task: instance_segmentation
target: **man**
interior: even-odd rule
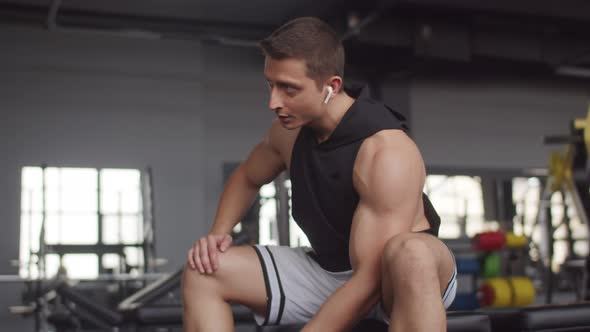
[[[454,299],[456,288],[456,270],[452,254],[436,236],[440,220],[422,190],[425,179],[425,168],[418,148],[406,134],[402,116],[385,106],[369,99],[363,89],[343,90],[344,50],[336,34],[326,23],[314,18],[299,18],[285,24],[260,43],[265,56],[264,72],[270,91],[269,107],[277,116],[266,136],[230,177],[222,194],[214,223],[208,236],[199,239],[189,251],[183,282],[185,331],[232,331],[233,323],[229,302],[241,303],[252,309],[260,325],[305,324],[303,331],[346,331],[362,318],[375,317],[390,323],[391,331],[444,331],[446,327],[445,309]],[[314,250],[274,246],[232,247],[230,233],[251,204],[261,186],[271,181],[284,170],[290,171],[292,185],[292,210],[294,218],[309,238]]]

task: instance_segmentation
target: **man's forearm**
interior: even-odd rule
[[[220,199],[214,222],[210,230],[210,234],[229,234],[251,206],[259,191],[259,187],[250,183],[245,175],[240,165],[232,174],[228,180]]]
[[[354,324],[363,318],[378,302],[380,298],[380,285],[378,281],[372,280],[366,276],[359,275],[354,276],[334,292],[322,306],[318,312],[309,322],[302,331],[308,332],[323,331],[346,331],[352,328]]]

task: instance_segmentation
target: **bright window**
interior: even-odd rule
[[[464,236],[472,237],[476,234],[484,230],[497,229],[497,223],[486,223],[484,216],[483,197],[480,177],[466,176],[428,175],[426,181],[424,191],[428,196],[441,218],[441,224],[439,236],[444,239],[452,239]]]
[[[260,219],[259,228],[259,243],[265,245],[278,245],[277,210],[276,191],[274,182],[269,184],[262,186],[260,190],[260,195],[261,199],[260,204],[261,206],[259,215]],[[293,219],[291,212],[291,180],[286,180],[284,184],[289,196],[289,227],[290,247],[307,246],[311,246],[307,237]]]
[[[129,272],[130,267],[143,265],[143,257],[141,245],[143,233],[143,209],[141,187],[141,171],[133,169],[111,169],[39,167],[23,167],[21,177],[21,228],[20,255],[21,265],[19,273],[22,278],[53,277],[60,268],[72,278],[96,278],[101,272]],[[42,244],[45,253],[41,258],[39,250]],[[43,235],[41,231],[43,221],[45,225]]]

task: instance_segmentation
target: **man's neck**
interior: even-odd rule
[[[352,97],[343,92],[331,99],[328,105],[327,104],[325,115],[313,122],[309,125],[312,129],[315,135],[317,142],[321,143],[327,140],[333,133],[346,113],[355,101]]]

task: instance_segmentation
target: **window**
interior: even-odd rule
[[[428,196],[441,218],[441,224],[439,236],[444,239],[452,239],[464,236],[472,237],[476,234],[485,230],[497,229],[497,223],[486,223],[484,216],[483,197],[481,183],[480,177],[468,176],[427,175],[424,191]]]
[[[51,278],[60,270],[72,278],[96,278],[100,274],[108,272],[132,272],[145,266],[144,248],[145,242],[143,238],[144,228],[142,172],[134,169],[111,169],[39,167],[24,167],[22,171],[21,194],[21,226],[20,259],[22,263],[19,273],[22,278]]]
[[[543,189],[541,182],[538,178],[534,177],[529,178],[521,177],[517,177],[512,180],[513,190],[513,199],[516,210],[513,227],[516,234],[523,234],[534,241],[537,245],[546,240],[541,238],[541,231],[537,224],[537,218],[540,206],[539,198]],[[538,253],[533,253],[533,256],[537,255],[534,260],[539,260]]]
[[[278,245],[277,206],[275,183],[273,182],[261,187],[260,192],[260,211],[259,216],[260,220],[259,225],[259,243],[265,245]],[[291,213],[291,184],[290,180],[286,180],[284,184],[285,188],[288,190],[289,202],[289,231],[290,247],[307,246],[311,246],[307,237],[299,227],[294,220]]]

